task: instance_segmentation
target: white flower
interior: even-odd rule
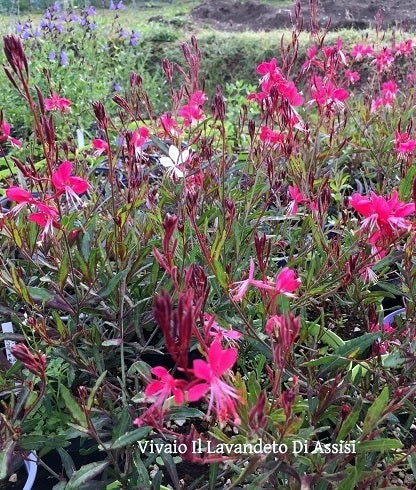
[[[189,157],[189,149],[185,149],[182,153],[178,148],[173,145],[169,146],[169,156],[162,156],[159,161],[161,165],[168,169],[168,173],[174,173],[176,177],[180,178],[184,178],[184,173],[181,168],[188,159]]]

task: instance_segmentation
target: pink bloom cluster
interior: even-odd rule
[[[56,110],[62,112],[68,112],[70,109],[71,103],[68,99],[61,97],[57,94],[53,93],[51,97],[52,98],[46,98],[44,101],[45,105],[45,109],[49,111],[53,111]]]
[[[315,101],[319,108],[331,113],[335,112],[335,109],[342,109],[344,106],[344,101],[349,98],[349,94],[344,88],[338,88],[330,81],[326,79],[323,79],[319,76],[314,76],[311,81],[312,85],[312,100],[308,103]]]
[[[7,123],[4,119],[1,123],[0,128],[0,144],[1,144],[6,141],[10,141],[11,144],[16,147],[21,147],[22,144],[21,141],[11,136],[11,125]]]
[[[206,96],[204,92],[199,90],[190,95],[188,99],[188,103],[180,108],[179,115],[183,117],[183,122],[184,126],[189,127],[203,119],[205,116],[202,107],[206,100]]]
[[[350,53],[350,56],[356,61],[360,61],[367,57],[371,56],[373,53],[373,48],[369,45],[358,44],[360,45],[354,45]]]
[[[391,239],[396,237],[404,231],[409,230],[412,226],[411,222],[404,219],[415,212],[415,203],[403,203],[398,198],[398,192],[394,191],[389,199],[371,192],[369,198],[356,193],[350,198],[350,203],[353,208],[365,218],[360,225],[362,229],[368,229],[372,234],[369,240],[375,251],[383,255],[383,249],[390,243]]]
[[[28,219],[43,228],[41,239],[48,233],[53,231],[53,227],[59,227],[58,220],[59,214],[56,208],[46,203],[48,202],[37,199],[28,191],[19,187],[11,187],[6,190],[6,195],[9,200],[18,204],[9,212],[14,215],[27,205],[32,205],[36,207],[38,211],[29,214]],[[51,196],[48,200],[58,197],[62,194],[66,194],[68,201],[75,202],[80,202],[80,195],[86,192],[89,186],[87,181],[82,178],[72,175],[72,163],[68,161],[64,161],[52,175],[51,182],[56,191],[55,195]]]
[[[189,383],[183,379],[175,379],[164,367],[158,366],[150,371],[159,379],[153,380],[147,387],[145,391],[146,400],[153,403],[146,413],[134,421],[135,425],[142,425],[156,409],[162,409],[167,399],[173,396],[176,404],[182,404],[186,400],[190,402],[195,402],[205,397],[208,398],[207,416],[214,408],[219,421],[226,421],[232,417],[234,425],[239,423],[235,404],[239,397],[237,390],[228,384],[224,379],[229,373],[237,358],[237,348],[222,348],[220,340],[216,338],[207,350],[206,361],[199,359],[193,361],[193,368],[186,372],[193,377]]]
[[[373,100],[371,106],[371,112],[375,112],[381,107],[392,108],[398,91],[397,84],[392,80],[387,81],[382,84],[381,95]]]
[[[395,148],[400,158],[403,158],[413,153],[416,147],[416,139],[411,139],[408,132],[401,132],[397,130],[395,132]]]
[[[273,298],[281,294],[290,297],[294,297],[293,292],[297,290],[301,284],[301,280],[297,278],[295,272],[287,267],[283,268],[277,276],[275,282],[268,280],[258,280],[254,279],[254,269],[255,267],[254,262],[251,258],[250,263],[248,279],[233,283],[230,292],[231,292],[233,301],[238,301],[242,300],[250,285],[264,291]]]
[[[288,101],[289,104],[294,107],[299,106],[303,103],[304,99],[299,93],[295,85],[292,81],[288,81],[282,74],[280,70],[277,66],[277,60],[274,58],[267,62],[263,62],[257,67],[257,71],[262,77],[260,81],[261,92],[249,95],[249,100],[256,100],[259,102],[267,98],[271,95],[272,90],[275,90],[280,97]]]

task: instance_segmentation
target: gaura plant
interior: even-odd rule
[[[248,95],[247,103],[258,105],[258,115],[248,121],[243,110],[239,126],[247,145],[235,154],[227,134],[227,104],[220,87],[210,102],[198,77],[201,56],[196,39],[182,45],[186,67],[162,60],[172,102],[171,111],[155,116],[141,76],[131,72],[129,90],[113,95],[119,117],[110,117],[102,102],[92,104],[98,127],[88,147],[77,148],[72,137],[58,138],[73,102],[54,86],[49,98],[31,81],[31,68],[20,39],[13,35],[4,37],[7,76],[31,112],[33,127],[27,142],[16,142],[10,125],[2,118],[2,157],[9,171],[1,218],[0,314],[13,320],[19,344],[13,349],[19,362],[12,368],[2,359],[1,447],[6,455],[0,462],[3,476],[13,452],[37,449],[40,464],[55,478],[56,488],[231,488],[242,485],[276,488],[379,488],[409,482],[414,471],[415,315],[414,215],[416,198],[411,113],[413,106],[413,78],[399,78],[400,69],[414,69],[412,40],[392,45],[325,45],[325,33],[315,31],[303,64],[297,66],[299,32],[295,27],[289,45],[282,45],[280,56],[258,64],[259,91]],[[397,295],[405,300],[406,318],[391,328],[383,327],[383,303]],[[74,439],[97,459],[79,467],[73,462],[71,449]],[[63,463],[54,469],[45,462],[50,451],[57,451]],[[373,71],[364,98],[359,83],[364,70]],[[8,153],[10,144],[20,148]]]

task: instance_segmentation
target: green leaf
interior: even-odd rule
[[[16,441],[9,440],[3,447],[0,453],[0,480],[1,480],[7,477],[10,466],[11,461],[14,451],[16,445]]]
[[[87,405],[86,405],[89,410],[91,410],[94,400],[95,395],[99,387],[103,381],[107,373],[107,371],[104,371],[99,377],[96,382],[88,398]]]
[[[367,441],[359,442],[356,446],[356,450],[357,454],[369,452],[381,452],[399,449],[403,448],[403,444],[399,441],[400,440],[383,438],[384,439],[378,439]]]
[[[60,390],[61,395],[72,417],[84,428],[88,426],[85,413],[82,410],[75,399],[64,385],[61,385]]]
[[[414,452],[408,456],[407,460],[409,463],[411,469],[416,479],[416,453]]]
[[[122,270],[110,279],[107,285],[101,290],[100,290],[98,294],[102,297],[106,297],[110,295],[116,288],[121,281],[126,277],[129,271],[127,270]]]
[[[399,351],[395,351],[395,352],[390,353],[385,356],[382,356],[382,366],[388,368],[397,368],[404,364],[406,362],[406,358],[402,356],[402,355]]]
[[[63,291],[65,284],[67,278],[69,273],[69,262],[68,253],[65,253],[58,268],[57,277],[58,284],[60,291]]]
[[[350,467],[348,468],[349,474],[341,483],[337,485],[337,490],[350,490],[354,488],[355,488],[356,482],[357,482],[358,472],[356,467]]]
[[[137,448],[133,453],[133,461],[137,474],[136,487],[145,490],[150,490],[151,486],[147,469],[142,460],[140,456],[140,452]]]
[[[410,196],[411,195],[413,182],[416,175],[416,166],[413,165],[407,172],[405,176],[401,181],[400,185],[399,186],[399,194],[400,200],[402,200],[406,201]]]
[[[52,449],[61,448],[70,445],[70,443],[67,439],[65,435],[48,436],[44,435],[25,435],[20,439],[19,444],[23,449],[28,450],[37,450],[44,447]]]
[[[221,264],[218,260],[213,259],[212,263],[214,268],[215,275],[220,285],[225,289],[227,289],[227,275]]]
[[[353,409],[345,419],[342,424],[336,439],[336,443],[343,439],[352,431],[356,424],[358,420],[362,406],[362,400],[358,399],[357,403],[355,404]]]
[[[165,452],[161,452],[160,455],[172,481],[174,488],[180,488],[180,484],[176,466],[173,456],[170,454]]]
[[[371,432],[377,425],[380,421],[385,410],[387,406],[389,398],[389,390],[387,386],[385,386],[379,396],[375,400],[369,409],[364,420],[362,434],[362,436],[365,436]]]
[[[66,488],[67,482],[65,481],[61,481],[55,485],[54,486],[52,489],[53,490],[65,490]]]
[[[27,290],[32,299],[44,302],[46,302],[50,300],[55,296],[47,290],[43,288],[42,288],[27,286]]]
[[[107,461],[103,461],[101,462],[94,462],[83,466],[77,471],[73,474],[68,483],[65,490],[80,490],[83,484],[92,479],[98,475],[108,466],[109,462]]]
[[[308,330],[315,338],[320,340],[331,347],[336,349],[346,344],[338,335],[337,335],[329,329],[318,324],[314,323],[308,322]]]
[[[219,465],[218,463],[214,463],[210,465],[209,474],[209,490],[215,490],[217,479],[218,475]]]
[[[61,448],[57,448],[57,452],[58,452],[61,458],[62,463],[68,478],[71,478],[74,473],[76,468],[73,460],[69,454],[68,452]]]
[[[332,371],[350,362],[350,359],[356,358],[362,354],[381,334],[378,332],[371,333],[367,333],[359,337],[353,339],[344,343],[345,344],[338,348],[333,353],[336,359],[318,373],[321,377],[325,373]]]
[[[133,431],[123,435],[118,438],[112,443],[109,445],[105,445],[105,449],[112,450],[118,449],[132,444],[133,443],[146,437],[150,431],[152,427],[144,426],[146,427],[141,427]]]
[[[174,406],[170,408],[169,415],[169,419],[172,420],[193,418],[197,418],[202,419],[206,415],[201,411],[195,408],[182,406]]]

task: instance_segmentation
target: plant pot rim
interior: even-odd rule
[[[27,459],[24,460],[24,463],[27,474],[27,479],[25,484],[23,488],[23,490],[31,490],[35,481],[37,473],[38,467],[37,462],[36,464],[37,459],[36,452],[33,451],[33,452],[27,454]]]
[[[395,311],[391,313],[384,317],[383,322],[384,324],[391,325],[393,322],[395,317],[406,312],[406,308],[402,308],[400,309]]]

